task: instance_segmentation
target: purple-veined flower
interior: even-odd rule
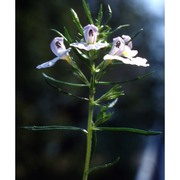
[[[85,43],[84,41],[76,43],[73,43],[69,45],[77,48],[82,49],[83,49],[87,51],[94,50],[98,50],[102,48],[106,47],[110,44],[106,42],[105,43],[99,42],[101,41],[97,42],[95,41],[97,41],[97,37],[99,33],[98,34],[98,29],[95,25],[91,24],[88,24],[88,25],[84,27],[84,35]]]
[[[121,61],[125,64],[129,64],[133,65],[142,66],[146,67],[150,65],[148,64],[147,63],[147,59],[139,57],[135,57],[138,53],[138,51],[136,50],[132,50],[132,42],[130,40],[131,38],[129,36],[125,35],[123,35],[121,39],[121,37],[117,37],[113,39],[113,43],[112,47],[110,51],[107,55],[104,56],[104,60],[117,60]]]
[[[47,68],[53,66],[58,60],[62,59],[67,61],[68,63],[70,59],[69,55],[69,51],[70,53],[71,48],[66,49],[65,45],[64,44],[63,38],[61,37],[55,37],[52,41],[50,45],[50,47],[52,51],[56,56],[55,58],[51,60],[37,66],[36,68],[38,69]]]
[[[88,44],[92,44],[96,43],[98,34],[100,34],[98,32],[98,28],[96,26],[92,25],[88,24],[90,25],[85,26],[84,29],[84,36],[85,40]]]

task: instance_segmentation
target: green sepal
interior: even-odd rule
[[[71,13],[73,20],[73,21],[77,27],[81,35],[83,35],[83,28],[81,24],[78,16],[76,12],[72,9],[71,8]]]
[[[98,131],[111,131],[122,132],[126,132],[139,134],[148,136],[151,135],[159,135],[163,133],[159,131],[157,131],[145,130],[133,128],[121,127],[93,127],[93,130]]]
[[[87,134],[87,131],[85,129],[77,127],[71,126],[63,126],[55,125],[52,125],[48,126],[23,126],[19,128],[24,129],[36,131],[42,131],[57,130],[64,130],[77,131],[81,131],[86,134]]]
[[[88,5],[85,0],[82,0],[83,5],[84,9],[85,12],[90,24],[94,24],[93,21],[92,16],[91,18],[91,13],[89,8]]]
[[[113,162],[102,165],[90,168],[88,173],[90,174],[91,172],[102,169],[110,167],[116,164],[120,159],[120,157],[118,157],[118,158],[113,161]]]
[[[57,80],[51,77],[44,73],[41,74],[47,79],[57,83],[71,86],[80,87],[87,87],[87,85],[85,84],[72,83],[63,81]]]

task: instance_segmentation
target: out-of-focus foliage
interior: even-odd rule
[[[49,47],[51,40],[59,34],[49,29],[54,28],[63,33],[65,25],[73,36],[78,34],[75,26],[72,21],[70,9],[73,8],[78,14],[83,27],[88,24],[83,11],[81,0],[55,0],[51,1],[45,0],[32,1],[16,0],[16,47],[17,51],[16,58],[16,121],[17,127],[31,125],[70,125],[82,127],[86,127],[87,112],[87,104],[81,101],[57,92],[46,84],[40,71],[35,68],[37,65],[53,58],[54,56]],[[114,66],[103,79],[109,81],[113,80],[118,81],[129,79],[149,72],[154,71],[153,75],[144,80],[122,85],[125,95],[120,98],[113,110],[114,114],[112,119],[108,123],[113,126],[127,126],[137,128],[163,130],[164,124],[164,22],[163,6],[159,11],[155,11],[157,7],[149,10],[147,5],[143,1],[137,0],[112,0],[100,1],[89,0],[88,2],[94,18],[96,18],[99,8],[101,2],[104,10],[104,16],[107,16],[108,8],[106,3],[110,4],[112,11],[112,18],[109,24],[113,29],[122,24],[130,24],[130,26],[114,33],[114,35],[107,41],[111,42],[113,37],[124,34],[133,35],[142,28],[145,30],[133,40],[134,48],[139,50],[139,56],[147,58],[151,66],[147,68],[142,68],[126,65],[120,65]],[[81,179],[81,175],[83,170],[85,153],[85,139],[84,134],[77,132],[53,131],[47,131],[39,132],[16,129],[16,176],[18,180],[55,179]],[[113,161],[115,157],[120,156],[120,161],[114,166],[108,169],[90,174],[90,179],[122,179],[131,180],[135,178],[142,162],[143,153],[148,139],[153,139],[158,137],[147,137],[123,133],[98,132],[98,145],[94,155],[93,162],[96,165]],[[55,77],[55,78],[71,82],[77,81],[71,73],[68,65],[63,61],[59,61],[56,66],[42,71]],[[63,88],[68,90],[79,96],[87,97],[87,92],[86,88],[73,88],[65,86]],[[155,158],[155,167],[156,171],[153,171],[156,180],[160,179],[158,175],[162,171],[162,163],[161,159]],[[159,153],[163,145],[163,135],[157,139],[160,143],[152,144]],[[104,87],[98,92],[105,92]],[[161,164],[161,171],[160,166],[156,164]]]

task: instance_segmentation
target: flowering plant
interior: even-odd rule
[[[66,27],[64,34],[63,34],[56,30],[52,30],[58,33],[59,37],[55,37],[50,44],[51,51],[57,56],[55,58],[41,64],[36,67],[38,69],[51,68],[60,60],[65,60],[72,69],[73,74],[83,83],[74,83],[57,80],[43,73],[43,75],[49,85],[55,88],[59,91],[87,102],[89,107],[87,122],[87,128],[76,127],[72,126],[32,126],[34,127],[29,126],[24,128],[35,130],[66,130],[81,131],[85,134],[87,139],[85,163],[83,174],[83,180],[87,180],[90,173],[101,168],[106,168],[113,165],[119,161],[119,157],[110,163],[94,167],[91,166],[93,144],[97,131],[111,131],[136,133],[144,135],[157,135],[161,133],[157,131],[144,130],[125,127],[113,127],[101,126],[104,124],[112,117],[113,113],[108,110],[115,106],[119,98],[125,94],[121,86],[121,82],[107,82],[101,81],[101,79],[108,69],[110,67],[118,63],[121,64],[133,65],[145,67],[149,66],[147,59],[138,56],[137,58],[138,51],[133,49],[133,45],[132,41],[141,31],[141,30],[132,37],[124,35],[113,38],[113,42],[107,42],[110,35],[122,28],[129,26],[127,25],[122,25],[113,30],[107,25],[112,15],[112,11],[108,5],[109,12],[109,16],[105,24],[101,24],[103,15],[102,6],[101,4],[96,22],[92,19],[90,10],[85,0],[81,0],[87,17],[89,22],[83,27],[76,12],[72,8],[71,11],[72,18],[79,32],[76,38],[72,37]],[[53,84],[53,82],[66,85],[80,87],[86,87],[89,91],[89,97],[80,97],[65,91]],[[85,67],[86,65],[90,73],[90,77],[87,76],[80,67],[75,58],[73,58],[71,52],[74,51],[81,62],[83,62]],[[98,85],[102,85],[106,86],[111,85],[112,87],[106,92],[98,97],[96,94]],[[131,80],[127,80],[126,82],[142,79],[150,74],[148,74]],[[97,117],[93,113],[98,106],[99,111]],[[102,61],[98,64],[98,59],[101,58],[101,54],[103,54]],[[69,47],[67,50],[63,41],[65,41]]]

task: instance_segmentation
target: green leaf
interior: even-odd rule
[[[83,82],[89,86],[89,82],[84,74],[77,65],[78,64],[74,64],[73,67],[74,72],[73,70],[74,75],[75,75]]]
[[[98,28],[101,26],[102,18],[103,16],[102,5],[101,3],[100,8],[98,14],[97,24]]]
[[[83,5],[84,9],[85,12],[90,24],[94,24],[92,19],[90,10],[88,6],[88,5],[85,0],[82,0]]]
[[[104,25],[108,23],[110,20],[112,16],[112,11],[110,5],[108,5],[108,18],[105,24]]]
[[[65,91],[59,87],[56,86],[50,83],[46,80],[46,83],[60,92],[64,93],[65,94],[76,98],[81,100],[88,101],[89,101],[89,99],[84,97],[80,97],[73,94],[69,92]]]
[[[158,135],[163,133],[159,131],[155,131],[145,130],[133,128],[121,127],[93,127],[93,130],[98,131],[110,131],[123,132],[127,132],[139,134],[148,136],[149,135]]]
[[[143,30],[142,27],[136,34],[132,36],[130,40],[127,42],[125,43],[127,44],[140,34]]]
[[[112,62],[113,61],[102,61],[96,68],[96,72],[97,72],[95,76],[96,76],[95,79],[96,77],[96,81],[97,81],[106,73],[109,66],[111,66]],[[98,81],[97,83],[99,83]]]
[[[132,79],[123,81],[110,82],[106,82],[100,81],[96,83],[100,85],[104,85],[119,84],[124,84],[138,80],[142,80],[146,78],[154,73],[154,71],[152,71],[152,72],[144,74],[144,75],[137,76],[137,77]]]
[[[62,37],[66,40],[65,41],[69,42],[68,41],[68,39],[61,33],[55,29],[50,29],[53,31],[57,33]]]
[[[62,126],[56,125],[53,125],[49,126],[23,126],[19,128],[30,130],[37,131],[42,131],[57,130],[64,130],[77,131],[81,131],[86,134],[87,134],[87,131],[85,129],[77,127],[71,126]]]
[[[127,27],[130,25],[128,24],[124,24],[126,25],[121,25],[119,26],[114,30],[108,33],[111,34],[112,34],[122,28]]]
[[[73,42],[73,40],[70,35],[66,27],[64,26],[65,35],[67,39],[69,44]]]
[[[81,84],[66,82],[58,80],[55,79],[49,76],[44,73],[42,73],[45,78],[54,82],[67,85],[71,86],[80,87],[87,87],[87,85],[85,84]]]
[[[113,114],[114,113],[100,112],[100,114],[98,114],[97,121],[95,122],[95,126],[99,126],[99,125],[104,123],[110,119]]]
[[[106,168],[110,167],[116,164],[120,159],[120,157],[118,157],[118,158],[113,161],[113,162],[102,165],[90,168],[89,173],[89,174],[94,171]]]
[[[83,35],[83,28],[81,24],[78,16],[76,12],[72,9],[71,8],[71,13],[73,20],[73,21],[77,27],[81,35]]]
[[[101,103],[102,101],[106,101],[115,99],[122,95],[124,95],[124,93],[121,89],[121,86],[117,84],[117,85],[114,86],[108,91],[104,94],[97,100],[96,101],[97,104]]]

